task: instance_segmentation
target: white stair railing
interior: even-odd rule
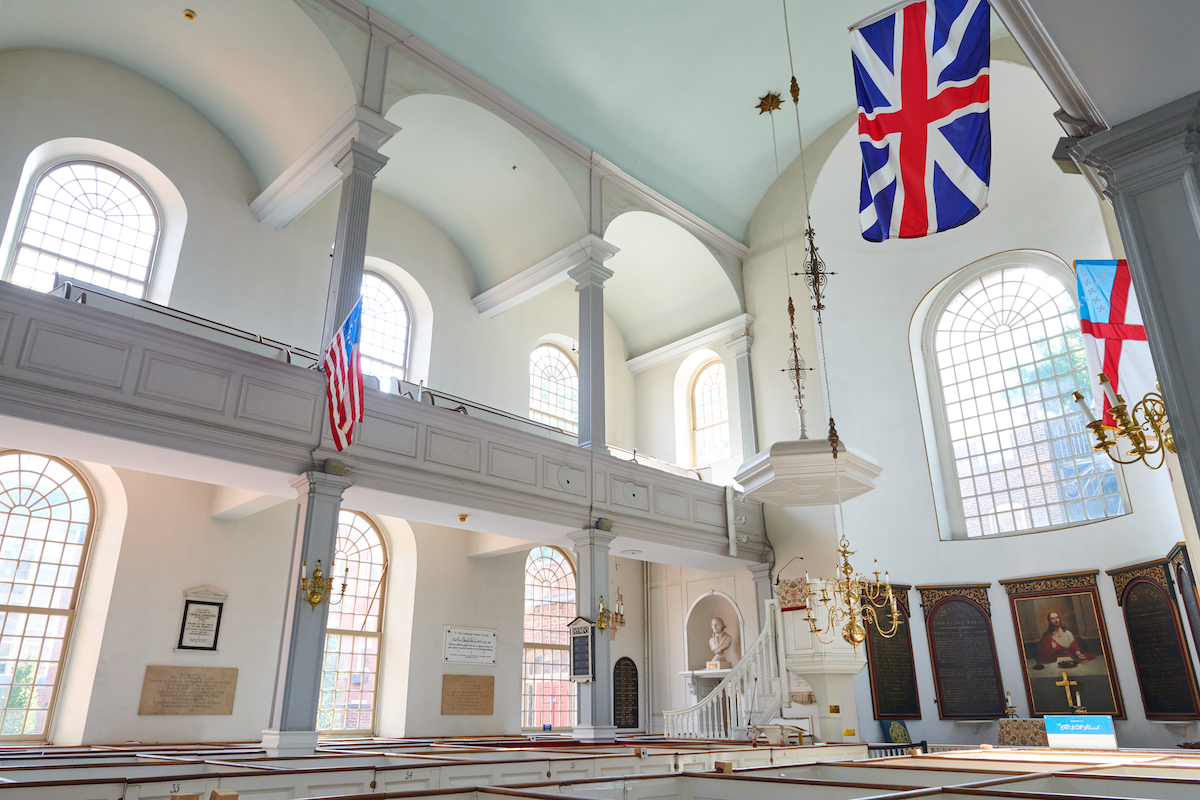
[[[778,607],[774,599],[765,602],[767,614],[762,632],[745,650],[741,658],[731,671],[711,693],[698,703],[686,709],[664,712],[664,734],[670,738],[734,738],[735,734],[745,736],[749,725],[765,723],[766,710],[777,709],[782,702],[781,692],[786,691],[781,675],[777,628]]]

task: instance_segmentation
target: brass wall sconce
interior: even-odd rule
[[[1161,467],[1165,460],[1166,452],[1176,453],[1176,449],[1162,395],[1156,392],[1148,393],[1130,409],[1122,396],[1115,393],[1107,376],[1100,372],[1099,381],[1109,401],[1110,411],[1117,425],[1109,426],[1096,419],[1081,392],[1074,392],[1073,398],[1088,421],[1086,427],[1093,432],[1097,441],[1092,447],[1092,451],[1102,451],[1114,462],[1125,465],[1141,462],[1153,470]],[[1128,441],[1130,448],[1123,459],[1117,449],[1122,436]],[[1109,430],[1114,435],[1109,438]]]
[[[308,602],[314,611],[321,602],[326,601],[332,606],[339,605],[346,591],[348,578],[348,567],[345,568],[340,593],[336,602],[332,599],[335,577],[325,577],[322,567],[322,561],[318,559],[311,578],[307,573],[307,563],[302,561],[302,571],[298,589],[303,599]],[[335,567],[332,560],[329,566],[331,573]]]
[[[610,610],[605,605],[603,595],[599,599],[599,609],[597,615],[597,628],[602,631],[611,629],[614,633],[625,626],[625,619],[623,613],[623,602],[618,594],[618,600],[614,609]]]

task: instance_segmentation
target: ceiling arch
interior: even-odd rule
[[[208,0],[198,5],[195,20],[184,19],[183,5],[151,0],[54,0],[5,0],[0,7],[0,49],[39,47],[80,52],[116,63],[159,83],[201,112],[235,144],[253,171],[260,187],[265,187],[309,147],[339,117],[356,102],[356,91],[342,62],[327,38],[293,0]]]
[[[417,94],[401,99],[390,108],[385,117],[402,128],[380,151],[390,159],[376,179],[374,187],[422,211],[446,231],[465,254],[474,271],[481,292],[517,274],[587,234],[586,215],[563,177],[538,146],[513,126],[472,102],[441,94]]]
[[[656,214],[642,211],[629,211],[613,220],[606,230],[604,239],[619,248],[620,252],[605,263],[615,274],[605,283],[605,307],[621,329],[630,351],[630,357],[635,357],[732,318],[742,313],[738,295],[724,269],[704,244],[679,225]]]

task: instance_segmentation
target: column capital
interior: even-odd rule
[[[754,340],[752,336],[746,334],[732,340],[725,344],[726,349],[730,350],[737,357],[743,357],[749,355]]]
[[[346,489],[353,485],[353,480],[349,477],[329,474],[322,472],[308,471],[290,480],[289,483],[297,492],[298,497],[302,500],[310,495],[316,495],[340,499]]]
[[[592,547],[608,549],[617,534],[595,528],[587,528],[573,531],[567,534],[577,549],[583,547]]]
[[[334,159],[335,164],[345,177],[349,177],[354,171],[375,175],[388,163],[389,159],[371,146],[357,140],[351,140]]]
[[[771,564],[767,562],[752,564],[747,567],[756,582],[765,579],[769,580],[771,573]]]
[[[594,233],[590,233],[577,242],[587,260],[603,263],[620,252],[619,248],[606,241],[600,236]]]
[[[602,287],[605,281],[613,276],[614,272],[606,267],[600,262],[589,257],[586,261],[568,271],[568,276],[576,282],[578,289],[591,286]]]

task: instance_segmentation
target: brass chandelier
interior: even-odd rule
[[[802,277],[810,295],[812,311],[816,313],[824,392],[830,414],[827,439],[830,445],[837,491],[837,510],[840,535],[837,550],[840,560],[834,577],[828,580],[816,578],[820,594],[814,594],[812,581],[805,571],[806,620],[812,634],[825,644],[832,642],[839,632],[844,640],[856,649],[866,638],[865,624],[874,626],[878,635],[888,638],[895,636],[903,622],[887,573],[875,569],[873,579],[858,573],[850,562],[851,550],[846,536],[842,504],[841,478],[837,463],[840,441],[832,411],[823,323],[824,293],[831,275],[818,251],[811,216],[803,143],[799,114],[799,85],[795,72],[788,26],[786,0],[783,0],[784,23],[791,69],[790,94],[793,102],[800,153],[801,174],[806,207],[805,256],[802,271],[792,272],[788,265],[788,247],[776,134],[773,112],[783,107],[779,94],[770,93],[759,99],[758,110],[770,116],[775,160],[782,245],[787,286],[790,341],[786,369],[793,385],[797,408],[800,439],[807,439],[804,406],[804,385],[808,369],[799,349],[790,278]],[[823,610],[823,621],[814,612],[814,605]]]
[[[1175,453],[1176,448],[1162,394],[1150,391],[1130,409],[1122,396],[1114,391],[1108,377],[1101,371],[1099,382],[1109,402],[1110,412],[1118,425],[1109,426],[1096,419],[1081,392],[1074,392],[1073,398],[1088,421],[1086,427],[1092,431],[1097,441],[1092,447],[1092,451],[1103,451],[1113,462],[1125,465],[1141,462],[1152,469],[1159,469],[1166,460],[1166,452]],[[1118,448],[1120,438],[1125,438],[1131,447],[1123,459]]]

